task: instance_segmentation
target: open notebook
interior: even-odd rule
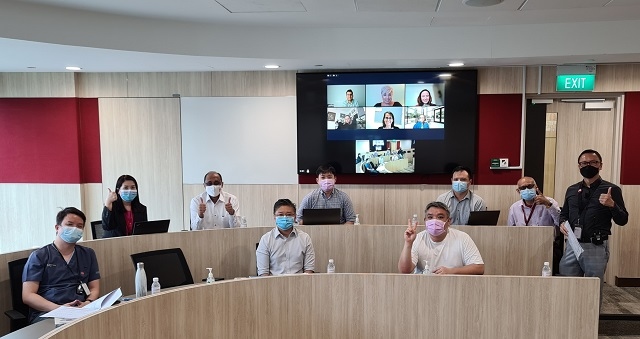
[[[42,317],[48,317],[70,319],[75,319],[89,315],[102,309],[113,305],[122,295],[121,289],[117,287],[117,289],[90,303],[83,307],[77,307],[61,306],[49,312],[42,315]]]

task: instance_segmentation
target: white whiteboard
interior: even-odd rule
[[[183,184],[202,184],[204,175],[209,171],[221,172],[225,184],[297,184],[297,152],[296,97],[181,97],[182,160],[183,166]]]

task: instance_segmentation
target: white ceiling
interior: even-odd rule
[[[265,64],[276,63],[289,70],[444,67],[449,61],[462,60],[469,66],[528,65],[538,64],[640,62],[640,0],[507,0],[496,6],[482,8],[465,6],[461,0],[103,0],[2,0],[0,7],[0,72],[63,72],[65,66],[77,65],[87,72],[108,72],[262,70]]]

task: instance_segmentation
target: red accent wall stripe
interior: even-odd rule
[[[77,101],[79,124],[79,160],[81,183],[102,183],[101,168],[101,160],[100,137],[98,98],[82,98]]]
[[[520,166],[520,139],[522,103],[522,96],[518,94],[489,94],[487,95],[479,95],[478,135],[475,184],[490,185],[515,185],[521,176],[521,170],[490,170],[490,158],[509,158],[509,166]]]
[[[83,161],[89,180],[96,180],[96,156],[98,157],[97,168],[100,173],[99,130],[95,127],[97,116],[97,99],[88,99],[95,100],[95,109],[88,100],[79,105],[77,98],[8,98],[0,100],[0,161],[2,168],[0,172],[0,183],[52,183],[73,184],[82,183],[80,160],[80,152],[86,149],[80,144],[86,142],[90,145],[87,149],[95,153]],[[79,110],[88,112],[85,123],[79,120]],[[87,124],[87,135],[81,138],[79,130]],[[96,145],[96,137],[98,150],[94,152]]]
[[[637,150],[640,149],[640,134],[635,130],[640,124],[640,92],[625,92],[623,119],[622,144],[621,155],[621,184],[632,185],[640,185],[640,176],[637,175],[637,169],[640,168],[640,158],[637,157]]]

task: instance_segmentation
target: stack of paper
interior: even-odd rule
[[[77,307],[62,306],[41,316],[44,317],[63,318],[56,322],[58,323],[62,323],[92,314],[100,310],[100,309],[108,307],[114,304],[122,295],[121,289],[119,288],[111,292],[81,308]]]

